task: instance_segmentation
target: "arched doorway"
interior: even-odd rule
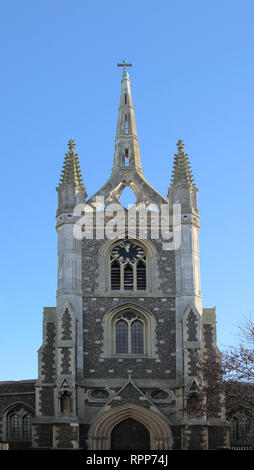
[[[94,421],[90,427],[89,432],[89,442],[88,440],[89,449],[98,450],[111,450],[111,440],[114,429],[124,421],[131,419],[144,426],[147,431],[150,438],[150,445],[146,449],[155,450],[171,449],[173,444],[173,439],[171,430],[164,417],[152,411],[134,404],[126,404],[111,409],[104,413],[99,415]]]
[[[122,421],[113,428],[111,435],[111,450],[150,450],[150,434],[146,427],[141,423],[131,418],[129,418]]]

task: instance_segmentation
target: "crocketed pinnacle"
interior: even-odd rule
[[[184,145],[183,141],[179,139],[177,143],[178,153],[174,155],[173,167],[171,181],[171,186],[173,185],[182,184],[186,185],[195,186],[194,180],[191,169],[190,163],[188,158],[188,154],[184,154]]]
[[[71,185],[78,189],[85,189],[82,178],[78,154],[74,152],[76,144],[72,138],[68,143],[69,151],[65,155],[62,172],[60,176],[60,179],[58,188],[62,187],[66,185]]]

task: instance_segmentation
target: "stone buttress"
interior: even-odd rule
[[[59,448],[79,448],[79,428],[77,414],[77,381],[82,373],[83,364],[82,307],[81,284],[81,246],[80,241],[73,237],[73,227],[77,219],[73,214],[74,208],[79,204],[85,203],[86,191],[82,181],[78,156],[75,152],[75,141],[69,140],[69,150],[65,157],[63,169],[58,188],[58,199],[57,222],[56,227],[58,238],[58,268],[57,301],[56,308],[45,307],[43,315],[43,343],[38,353],[39,357],[39,373],[36,385],[36,415],[33,427],[33,443],[34,447]]]

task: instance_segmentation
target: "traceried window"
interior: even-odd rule
[[[248,441],[250,436],[249,437],[251,426],[251,420],[250,415],[249,417],[247,413],[241,412],[243,413],[238,413],[231,417],[230,439],[231,443],[233,443],[239,441],[243,442]]]
[[[152,313],[140,306],[130,302],[130,303],[117,306],[107,312],[103,319],[103,347],[101,357],[106,358],[121,356],[128,357],[139,357],[143,356],[151,358],[157,358],[157,352],[155,348],[156,344],[156,322]]]
[[[127,240],[113,247],[110,258],[111,264],[111,290],[133,291],[138,290],[146,290],[146,254],[142,247]]]
[[[14,440],[31,440],[31,427],[32,415],[28,411],[23,408],[16,408],[8,413],[7,420],[7,438]]]
[[[116,316],[114,321],[115,333],[115,354],[145,354],[144,347],[144,341],[145,327],[143,319],[139,315],[134,312],[126,312]]]

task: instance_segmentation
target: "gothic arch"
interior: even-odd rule
[[[252,410],[247,407],[239,406],[241,407],[235,407],[227,412],[227,419],[230,424],[230,438],[231,444],[237,444],[238,441],[243,442],[243,441],[247,443],[253,441],[254,422],[254,418]]]
[[[106,412],[101,416],[91,425],[89,433],[89,447],[93,450],[110,450],[111,444],[111,433],[115,426],[125,419],[132,418],[144,425],[150,434],[150,450],[167,450],[172,448],[173,442],[171,429],[164,419],[151,411],[133,404],[126,404],[128,405],[123,405]]]
[[[122,231],[114,240],[108,239],[100,246],[98,253],[99,256],[105,257],[114,244],[117,244],[125,239],[128,235],[128,239],[139,243],[146,251],[147,255],[150,259],[157,255],[157,250],[154,245],[150,240],[144,238],[140,238],[137,233],[133,232],[129,231]]]
[[[113,247],[118,244],[122,242],[126,239],[126,236],[128,236],[128,240],[138,244],[143,248],[146,254],[147,262],[147,290],[152,291],[157,288],[156,283],[157,276],[156,275],[156,268],[157,250],[154,244],[149,240],[145,238],[141,238],[134,232],[123,230],[114,240],[108,239],[103,242],[98,251],[98,263],[99,267],[98,274],[98,284],[100,292],[111,291],[110,272],[110,265],[109,261],[110,257],[110,253]],[[126,291],[122,293],[126,296]]]
[[[3,411],[3,415],[7,414],[13,410],[14,409],[19,407],[22,408],[27,409],[28,412],[34,415],[35,413],[35,409],[30,405],[24,402],[20,401],[16,401],[8,405]]]
[[[114,318],[119,314],[130,311],[134,312],[142,316],[145,328],[145,355],[149,357],[156,358],[157,356],[155,349],[156,343],[156,321],[153,314],[148,310],[142,307],[131,302],[129,302],[115,307],[109,310],[104,316],[102,324],[103,328],[103,350],[102,357],[112,357],[114,354],[113,350],[114,338]]]
[[[3,411],[3,440],[7,440],[9,439],[9,435],[10,433],[8,428],[9,426],[9,417],[16,412],[22,412],[22,416],[28,415],[32,417],[31,418],[35,416],[35,411],[33,407],[26,403],[21,401],[16,401],[6,407]]]

